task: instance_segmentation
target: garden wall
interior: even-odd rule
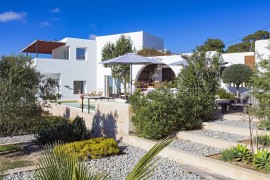
[[[94,128],[94,133],[97,135],[103,135],[107,137],[113,137],[117,139],[123,138],[124,137],[128,135],[130,131],[134,128],[133,127],[130,120],[131,120],[131,112],[130,105],[126,103],[115,102],[111,101],[106,101],[102,100],[104,101],[96,101],[96,110]]]
[[[75,119],[77,115],[78,116],[82,117],[85,119],[86,127],[89,129],[93,128],[92,127],[94,115],[94,113],[89,113],[89,114],[86,112],[82,112],[80,108],[78,108],[62,105],[55,103],[48,103],[44,109],[44,110],[48,111],[53,115],[57,116],[61,116],[65,118]]]
[[[93,132],[95,136],[101,136],[112,137],[118,139],[122,138],[128,135],[133,128],[131,121],[131,114],[130,105],[125,103],[116,102],[112,101],[98,100],[96,103],[96,107],[95,114],[93,111],[89,114],[86,112],[81,112],[81,109],[67,106],[54,103],[48,103],[49,107],[45,108],[45,110],[49,111],[52,115],[66,117],[64,118],[69,118],[73,119],[77,116],[80,116],[84,118],[88,129],[92,129],[93,127]]]

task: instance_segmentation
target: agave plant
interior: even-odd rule
[[[70,152],[67,152],[63,146],[58,146],[58,148],[53,149],[53,146],[46,146],[45,150],[39,159],[38,169],[35,173],[34,178],[38,180],[87,180],[104,180],[109,175],[99,172],[97,173],[89,169],[86,164],[81,161],[76,155]],[[155,144],[141,159],[125,179],[130,180],[148,179],[153,176],[153,172],[157,165],[158,158],[154,158],[157,154],[172,142],[172,136],[171,136]]]
[[[258,169],[265,169],[270,170],[270,152],[269,154],[268,150],[261,150],[256,152],[258,153],[254,155],[253,162],[254,166]]]
[[[252,153],[247,147],[247,145],[242,145],[238,144],[235,148],[233,152],[234,161],[235,160],[240,162],[241,161],[250,162],[252,158]]]

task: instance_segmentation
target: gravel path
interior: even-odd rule
[[[94,168],[98,171],[101,171],[106,172],[110,174],[110,179],[114,179],[121,180],[129,173],[131,169],[139,160],[145,153],[146,151],[143,150],[132,146],[126,146],[123,144],[121,144],[121,147],[124,148],[124,152],[125,154],[117,156],[114,156],[106,158],[89,161],[88,160],[88,165],[93,168]],[[166,158],[162,158],[158,161],[159,165],[158,167],[154,172],[154,176],[151,178],[155,180],[159,179],[162,180],[164,179],[169,180],[178,180],[182,179],[187,180],[197,180],[204,179],[204,178],[183,169],[179,163],[172,161],[171,161]],[[216,178],[211,178],[214,179]]]
[[[9,143],[22,142],[31,141],[35,139],[35,138],[33,134],[29,135],[23,135],[17,136],[1,137],[0,140],[0,144],[5,144]]]
[[[101,171],[109,174],[109,179],[116,180],[120,180],[125,179],[125,177],[139,160],[139,159],[147,152],[141,149],[132,146],[128,146],[122,143],[121,142],[120,146],[124,153],[123,155],[113,156],[105,158],[93,160],[87,162],[89,169],[93,169],[97,171]],[[193,173],[183,169],[183,167],[178,162],[171,161],[166,158],[161,158],[158,161],[159,165],[154,172],[153,180],[198,180],[205,179]],[[4,180],[30,180],[33,176],[33,171],[21,172],[23,173],[11,174],[4,177]],[[212,180],[217,180],[213,177],[209,176],[207,177]]]
[[[195,143],[190,141],[184,140],[174,140],[170,145],[170,146],[186,151],[197,154],[204,156],[207,156],[217,154],[221,152],[223,150],[221,149],[209,146],[203,144]]]
[[[17,173],[11,174],[10,174],[4,177],[3,180],[33,180],[34,178],[34,171],[26,171],[24,172]]]
[[[210,123],[225,125],[244,128],[249,128],[249,124],[248,121],[244,121],[228,120],[217,120]],[[255,123],[254,125],[253,123],[253,127],[256,127]]]
[[[250,138],[247,136],[243,136],[235,134],[231,134],[226,132],[216,131],[208,130],[202,129],[204,130],[199,130],[189,131],[189,132],[202,135],[211,137],[218,138],[231,141],[235,141],[236,142],[246,140]]]

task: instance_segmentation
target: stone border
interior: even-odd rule
[[[240,167],[227,163],[207,157],[205,157],[195,154],[177,149],[177,148],[170,147],[166,147],[163,151],[159,153],[160,156],[170,158],[168,159],[176,161],[185,165],[187,164],[198,168],[201,169],[214,176],[216,174],[230,178],[234,179],[257,180],[261,180],[270,179],[270,175],[265,174],[251,170]],[[151,149],[151,147],[156,143],[153,141],[147,140],[134,136],[123,137],[123,141],[128,144],[147,150]]]

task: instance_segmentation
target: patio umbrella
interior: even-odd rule
[[[181,61],[177,61],[168,65],[173,66],[178,66],[183,65],[184,66],[188,66],[188,62],[185,60],[179,60]]]
[[[142,64],[163,64],[163,63],[157,60],[148,58],[134,54],[135,53],[127,53],[125,55],[110,59],[99,63],[100,64],[123,64],[130,65],[130,94],[132,94],[132,65],[137,64],[137,65]]]

